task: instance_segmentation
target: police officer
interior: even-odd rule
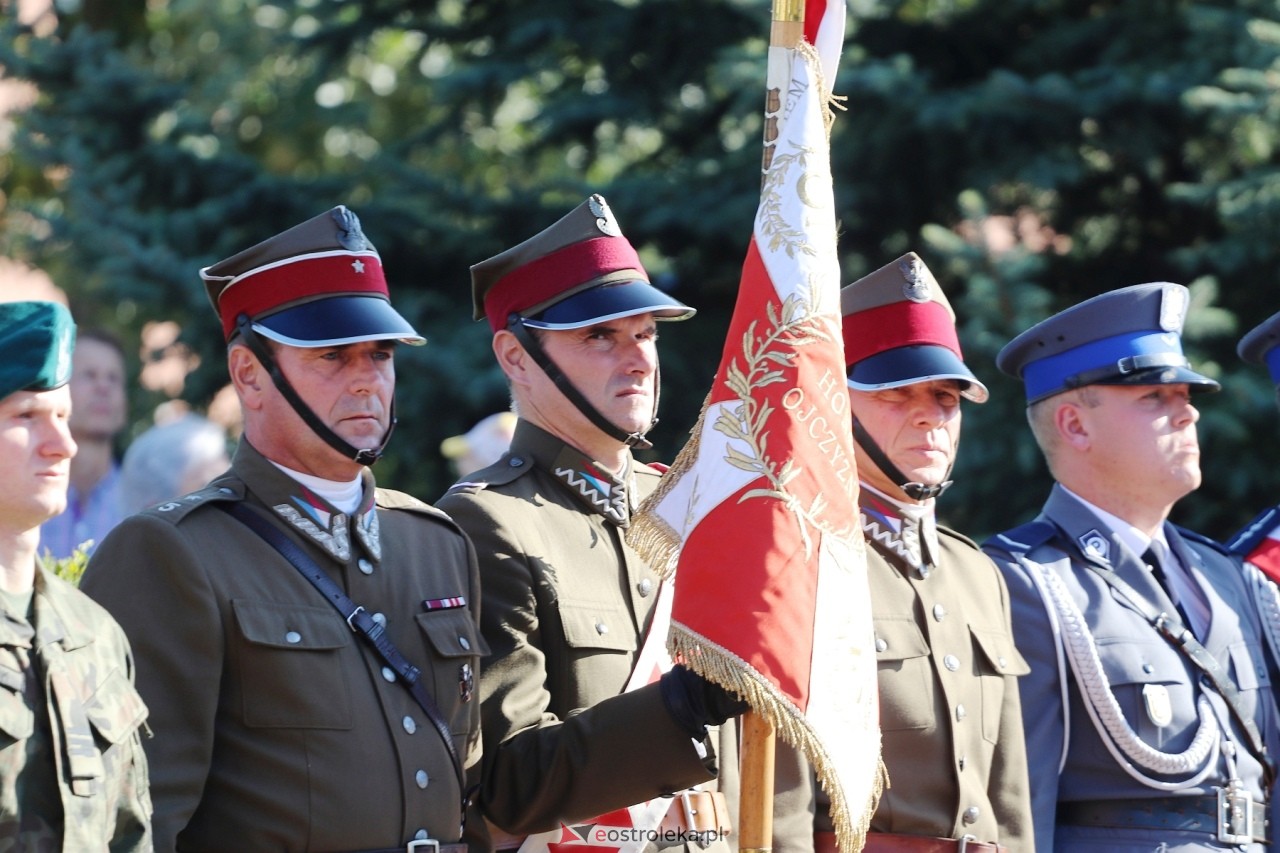
[[[339,206],[201,271],[228,342],[228,368],[243,410],[245,431],[229,471],[203,489],[131,517],[107,537],[92,558],[83,586],[119,619],[137,650],[140,691],[153,709],[151,756],[157,850],[332,851],[460,849],[464,773],[479,757],[479,709],[472,684],[483,647],[475,622],[479,600],[474,555],[466,538],[442,513],[406,495],[377,488],[368,467],[381,455],[394,425],[395,342],[424,342],[391,305],[380,259],[351,211]]]
[[[924,262],[911,252],[842,290],[843,330],[859,477],[859,514],[865,540],[878,669],[882,758],[890,780],[871,818],[865,851],[1030,851],[1030,803],[1017,678],[1028,670],[1013,644],[1008,593],[998,570],[972,541],[936,523],[936,500],[948,486],[960,439],[962,399],[984,403],[989,392],[964,363],[950,304]],[[826,815],[818,810],[818,849],[832,849]]]
[[[1257,602],[1270,647],[1280,660],[1280,590],[1276,587],[1280,579],[1280,505],[1265,510],[1226,542],[1228,549],[1244,561],[1245,578]],[[1248,332],[1238,343],[1237,353],[1245,363],[1265,365],[1273,382],[1280,390],[1280,311]]]
[[[133,663],[124,633],[104,610],[38,562],[39,526],[65,508],[71,459],[77,450],[68,425],[71,400],[67,384],[70,379],[75,326],[64,306],[45,302],[0,303],[0,848],[15,850],[151,851],[150,815],[146,762],[139,734],[148,712],[133,685]]]
[[[482,630],[492,651],[481,680],[486,768],[480,798],[486,815],[500,831],[493,839],[498,848],[543,849],[548,841],[537,834],[711,780],[719,770],[720,791],[687,792],[658,804],[666,814],[662,827],[638,833],[640,839],[668,847],[673,842],[737,842],[727,833],[736,801],[736,735],[724,725],[714,746],[706,726],[723,723],[746,707],[724,691],[679,665],[651,684],[655,663],[645,650],[665,646],[667,626],[657,617],[661,578],[624,541],[638,503],[655,488],[661,472],[632,457],[656,419],[658,396],[657,324],[690,318],[695,310],[654,288],[603,197],[594,195],[540,234],[471,268],[475,315],[490,322],[496,359],[507,377],[519,419],[508,455],[457,484],[439,503],[475,542],[483,580]],[[812,843],[807,798],[801,808],[791,803],[792,829]],[[789,826],[775,817],[780,833]]]
[[[1191,368],[1180,345],[1189,296],[1186,287],[1152,282],[1104,293],[1048,318],[1018,336],[999,352],[998,367],[1025,382],[1029,423],[1057,483],[1035,521],[1003,533],[983,546],[1005,572],[1013,601],[1015,637],[1032,670],[1021,682],[1037,851],[1271,850],[1266,818],[1277,732],[1275,706],[1259,620],[1237,565],[1218,544],[1166,521],[1172,506],[1201,483],[1193,390],[1216,390],[1219,384]]]

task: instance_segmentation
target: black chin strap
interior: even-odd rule
[[[316,435],[345,457],[365,466],[370,466],[381,457],[397,424],[393,398],[391,404],[389,425],[379,445],[369,449],[360,449],[346,441],[323,423],[292,387],[279,368],[269,349],[254,330],[248,316],[242,314],[237,320],[237,331],[246,345],[268,372],[276,387],[297,413]]]
[[[853,435],[860,448],[883,473],[897,484],[907,496],[916,501],[923,501],[940,496],[954,482],[948,479],[938,485],[928,485],[917,482],[910,482],[878,446],[856,417],[853,420]]]
[[[643,432],[629,433],[612,423],[593,407],[546,354],[535,336],[516,314],[512,314],[508,321],[507,328],[567,399],[602,432],[632,448],[640,450],[650,449],[653,445],[644,437],[658,422],[656,415],[657,390],[658,381],[655,375],[655,413],[649,424]]]

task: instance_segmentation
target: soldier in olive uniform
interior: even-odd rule
[[[656,419],[658,385],[657,322],[688,319],[695,311],[654,287],[603,198],[595,195],[537,236],[471,268],[475,314],[491,323],[494,353],[508,380],[519,419],[508,455],[456,485],[440,502],[475,542],[483,580],[482,630],[492,650],[481,683],[485,742],[484,783],[479,797],[486,816],[505,833],[495,837],[496,846],[537,850],[541,841],[522,838],[711,780],[719,772],[720,791],[683,794],[670,801],[670,835],[651,839],[666,847],[690,830],[720,836],[737,805],[736,725],[708,734],[706,728],[741,712],[743,704],[680,665],[649,684],[653,664],[644,662],[646,641],[665,646],[666,625],[654,626],[661,579],[624,541],[634,510],[658,483],[660,471],[633,458],[631,449],[649,447],[644,436]],[[799,827],[807,845],[812,841],[807,799],[790,824],[775,817],[779,834]]]
[[[1031,851],[1030,801],[1017,678],[1028,670],[1014,646],[1008,593],[998,570],[972,541],[936,523],[936,499],[948,487],[960,437],[962,399],[985,403],[989,392],[964,363],[950,305],[930,271],[915,254],[908,254],[842,290],[843,329],[859,477],[859,513],[865,539],[877,658],[883,761],[890,780],[871,819],[865,851]],[[818,849],[834,850],[822,808],[818,811]]]
[[[157,850],[289,851],[455,850],[462,832],[464,773],[479,757],[479,703],[473,699],[473,681],[483,646],[477,630],[478,582],[474,553],[464,535],[440,512],[404,494],[378,489],[368,468],[380,455],[394,425],[394,346],[423,340],[391,306],[380,259],[351,212],[340,206],[201,271],[227,338],[229,370],[244,412],[244,434],[229,471],[203,489],[129,518],[105,539],[91,561],[83,587],[117,616],[137,650],[140,691],[153,710],[151,757]]]
[[[1052,316],[1022,333],[1000,351],[996,364],[1025,383],[1029,423],[1056,482],[1038,518],[983,544],[1005,574],[1013,604],[1015,638],[1032,671],[1020,682],[1030,767],[1035,849],[1074,853],[1272,849],[1266,822],[1277,736],[1277,712],[1262,627],[1238,564],[1219,544],[1167,522],[1171,507],[1201,483],[1194,390],[1217,390],[1218,383],[1192,369],[1182,350],[1180,336],[1190,296],[1185,286],[1151,282],[1104,293]]]
[[[0,304],[0,849],[24,851],[148,851],[152,849],[146,761],[139,734],[148,712],[133,684],[134,672],[128,643],[119,626],[101,607],[38,563],[39,525],[65,508],[70,461],[77,448],[67,425],[71,402],[68,387],[75,327],[65,307],[43,301]]]

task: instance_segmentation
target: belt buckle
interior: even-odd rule
[[[409,841],[406,846],[406,853],[439,853],[440,844],[439,840],[427,838]]]
[[[956,846],[957,853],[966,853],[970,841],[977,842],[977,837],[972,834],[967,834],[958,839],[957,848]]]
[[[693,805],[692,791],[684,790],[677,794],[685,820],[687,829],[690,834],[698,834],[698,824],[696,818],[697,812]]]
[[[1253,843],[1254,803],[1250,794],[1238,788],[1233,784],[1229,784],[1227,788],[1219,788],[1217,792],[1218,804],[1217,837],[1220,842],[1230,845],[1244,845]]]

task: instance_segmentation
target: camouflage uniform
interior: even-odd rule
[[[31,619],[11,612],[7,605],[0,614],[0,850],[148,851],[152,849],[147,769],[139,734],[148,711],[133,686],[133,663],[125,635],[103,609],[56,576],[37,569]]]

